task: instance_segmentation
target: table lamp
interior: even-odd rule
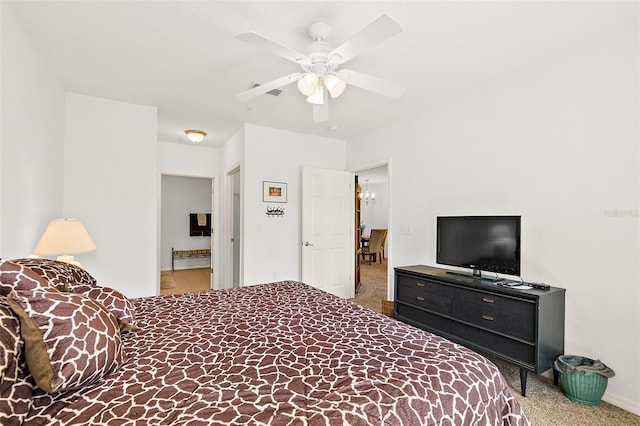
[[[81,264],[75,260],[72,254],[81,253],[97,250],[94,243],[80,220],[76,219],[55,219],[50,222],[33,252],[33,254],[40,255],[59,255],[56,260],[73,264],[82,268]]]

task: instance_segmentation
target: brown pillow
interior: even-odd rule
[[[55,286],[58,290],[71,292],[84,295],[96,300],[105,306],[120,322],[123,333],[135,327],[135,321],[134,306],[123,294],[114,289],[97,285],[96,279],[83,269],[75,265],[43,258],[21,258],[11,260],[11,263],[27,267],[41,277],[48,281],[50,285]]]
[[[89,284],[70,284],[67,289],[76,294],[80,294],[91,298],[99,302],[103,305],[120,321],[121,331],[127,331],[135,327],[135,309],[132,302],[120,292],[112,288]]]
[[[28,373],[21,355],[23,347],[23,341],[20,335],[19,322],[10,308],[6,297],[0,295],[0,425],[21,424],[31,405],[32,387],[25,379]]]
[[[10,307],[20,319],[21,333],[24,340],[24,349],[27,365],[38,386],[47,392],[57,392],[75,389],[94,382],[119,366],[122,362],[122,342],[117,320],[107,309],[98,302],[88,297],[71,293],[63,293],[52,287],[35,287],[23,286],[18,284],[10,294],[8,300]]]
[[[17,285],[21,285],[24,288],[48,287],[50,285],[47,279],[33,272],[30,268],[20,265],[9,260],[0,260],[0,295],[7,296]]]
[[[11,260],[13,263],[28,267],[37,274],[47,279],[53,285],[60,290],[63,290],[67,285],[79,283],[96,284],[96,279],[84,269],[70,263],[42,258],[20,258]]]

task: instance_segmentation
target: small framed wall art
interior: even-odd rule
[[[287,203],[287,183],[279,182],[263,181],[263,202]]]

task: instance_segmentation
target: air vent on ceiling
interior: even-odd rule
[[[278,96],[283,93],[283,90],[278,89],[274,89],[267,92],[266,93],[274,96]],[[254,88],[260,86],[261,84],[262,83],[252,82],[251,81],[250,88]]]

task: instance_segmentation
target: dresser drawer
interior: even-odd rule
[[[426,280],[417,279],[409,276],[398,275],[397,280],[397,292],[396,297],[399,301],[411,304],[427,310],[449,315],[451,312],[451,287]]]
[[[531,342],[535,342],[535,319],[528,316],[523,316],[495,308],[490,304],[481,304],[455,300],[453,304],[452,313],[452,317],[498,332],[503,333],[509,336]]]
[[[535,323],[536,307],[535,301],[532,301],[502,296],[491,293],[460,288],[453,288],[453,300],[457,302],[462,301],[489,307],[498,310],[515,314],[526,318]]]
[[[450,333],[451,329],[451,322],[450,320],[407,305],[400,303],[396,303],[397,315],[396,317],[406,322],[408,322],[420,328],[430,330],[441,333]]]
[[[535,350],[535,345],[525,343],[515,340],[481,329],[463,324],[458,324],[452,327],[452,333],[467,342],[473,346],[484,352],[494,353],[523,362],[532,366],[536,365]],[[466,343],[460,342],[464,345]]]

